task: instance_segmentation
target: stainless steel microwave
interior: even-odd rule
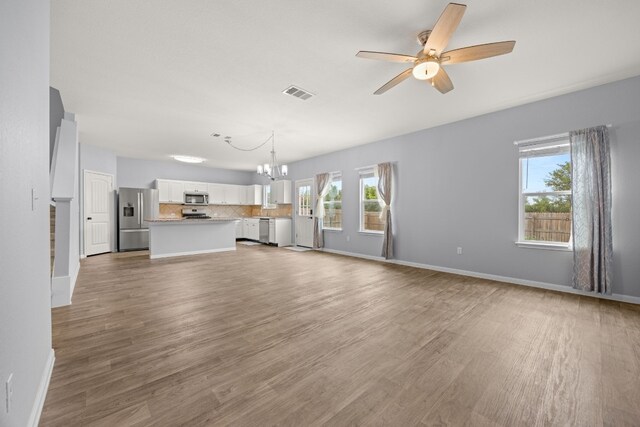
[[[195,206],[207,206],[209,201],[209,196],[207,192],[184,192],[184,205]]]

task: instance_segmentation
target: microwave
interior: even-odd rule
[[[208,193],[204,192],[184,192],[184,205],[195,206],[208,206],[209,197]]]

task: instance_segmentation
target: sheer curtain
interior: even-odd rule
[[[574,261],[573,274],[573,288],[605,294],[611,294],[612,237],[611,218],[611,190],[609,134],[605,125],[591,128],[570,132],[572,167],[572,196]]]
[[[383,213],[385,218],[383,243],[381,255],[386,259],[393,258],[393,240],[392,225],[391,204],[392,192],[391,187],[392,171],[392,163],[384,163],[378,164],[377,171],[378,179],[378,192],[380,199],[384,202]]]
[[[330,187],[330,173],[322,173],[316,175],[315,183],[316,185],[316,193],[317,197],[316,202],[316,206],[314,218],[314,225],[313,248],[320,248],[324,247],[323,228],[324,204],[324,199]]]

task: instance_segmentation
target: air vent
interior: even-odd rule
[[[284,94],[287,94],[303,100],[306,100],[314,96],[313,94],[305,90],[298,87],[292,85],[283,91]]]

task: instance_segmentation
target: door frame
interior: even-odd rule
[[[97,174],[110,177],[111,183],[109,202],[108,206],[110,227],[110,252],[116,252],[117,244],[117,240],[115,237],[115,227],[114,204],[115,178],[113,174],[87,169],[83,169],[82,178],[81,203],[79,203],[80,215],[80,232],[81,258],[86,258],[86,246],[85,223],[85,206],[86,202],[85,198],[87,173]]]
[[[295,200],[293,204],[293,210],[292,214],[294,218],[294,238],[295,246],[298,246],[298,241],[297,224],[299,203],[298,196],[298,190],[299,184],[305,185],[309,184],[311,189],[310,194],[310,208],[312,213],[315,209],[315,193],[314,189],[315,185],[315,180],[314,176],[309,178],[299,179],[294,182],[294,190]],[[309,216],[313,219],[315,216],[313,213]],[[313,236],[313,228],[311,232]]]

